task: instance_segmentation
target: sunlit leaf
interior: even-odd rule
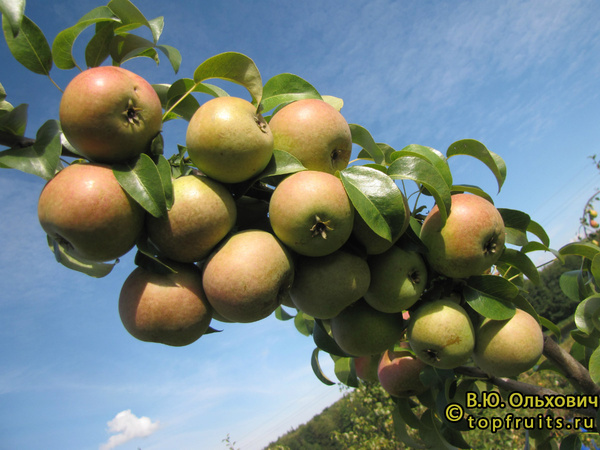
[[[424,186],[434,198],[440,213],[442,227],[445,223],[451,206],[451,194],[450,189],[446,182],[439,172],[432,164],[420,157],[414,156],[404,156],[395,160],[388,168],[388,175],[394,179],[400,179],[411,180]]]
[[[503,208],[498,208],[504,222],[506,233],[506,243],[523,246],[528,243],[527,233],[531,220],[529,215],[518,210]]]
[[[405,227],[406,216],[405,201],[403,194],[393,180],[385,174],[373,168],[362,166],[352,166],[340,171],[340,177],[348,195],[357,212],[371,229],[379,236],[391,242]]]
[[[121,21],[123,24],[123,28],[122,32],[128,31],[138,26],[145,26],[152,32],[154,43],[158,41],[164,25],[161,21],[161,18],[155,19],[150,23],[143,14],[133,3],[128,0],[111,0],[107,5]]]
[[[376,143],[370,133],[363,127],[359,125],[353,124],[349,124],[352,136],[352,142],[358,145],[362,148],[369,154],[371,158],[375,163],[380,164],[384,163],[384,155],[382,150]]]
[[[540,284],[540,275],[535,265],[525,253],[511,248],[505,248],[498,262],[507,264],[519,270],[531,281],[535,284]]]
[[[459,193],[463,193],[467,192],[481,197],[493,204],[494,203],[492,197],[488,194],[482,189],[476,186],[468,185],[460,184],[462,185],[452,185],[451,190],[452,194]]]
[[[301,171],[306,170],[306,169],[296,157],[288,152],[274,149],[272,157],[265,169],[257,176],[255,181],[268,179],[273,177],[277,177],[287,175]]]
[[[13,36],[16,37],[19,32],[23,18],[25,7],[25,0],[0,0],[0,12],[6,19],[10,26]]]
[[[455,142],[449,146],[446,155],[449,158],[458,155],[465,155],[473,157],[477,159],[483,163],[491,170],[495,177],[498,185],[498,191],[500,191],[506,178],[506,165],[501,157],[487,149],[487,147],[478,141],[470,139],[466,139]]]
[[[581,242],[583,243],[571,243],[567,244],[558,250],[561,255],[576,255],[581,256],[590,260],[593,260],[596,255],[600,252],[600,248],[591,243]]]
[[[143,154],[138,158],[131,162],[121,163],[113,165],[113,171],[122,188],[147,211],[154,217],[161,217],[165,215],[167,211],[166,200],[161,178],[158,168],[149,156]]]
[[[322,98],[325,102],[334,107],[337,111],[341,111],[342,107],[343,109],[344,102],[341,98],[328,95],[323,95]]]
[[[404,156],[410,155],[411,156],[417,156],[425,159],[432,165],[434,166],[446,183],[448,187],[452,187],[452,175],[444,155],[438,151],[432,148],[419,145],[412,144],[391,155],[392,161]]]
[[[117,21],[112,12],[107,6],[101,6],[94,9],[82,17],[75,25],[60,32],[55,38],[52,45],[52,56],[57,67],[66,70],[75,67],[76,65],[73,55],[73,46],[76,39],[85,29],[91,25],[102,22],[113,22]]]
[[[20,30],[17,36],[13,35],[12,25],[7,18],[3,14],[2,19],[2,23],[5,39],[9,49],[15,59],[29,70],[37,74],[49,75],[52,65],[52,54],[47,40],[40,28],[31,20],[27,16],[23,16],[21,24]]]
[[[295,74],[284,73],[274,76],[265,83],[263,91],[263,98],[261,104],[264,112],[270,111],[281,104],[288,103],[297,100],[310,98],[319,99],[323,99],[318,92],[310,83]]]
[[[463,290],[463,294],[469,306],[483,316],[493,320],[504,320],[509,319],[514,315],[516,308],[512,303],[504,299],[494,297],[487,295],[480,291],[467,286]]]
[[[226,52],[214,56],[206,60],[197,67],[194,73],[194,82],[198,84],[206,80],[215,78],[227,80],[241,85],[247,89],[251,95],[254,104],[258,107],[262,99],[263,87],[260,73],[253,60],[247,56],[240,53],[232,52]]]

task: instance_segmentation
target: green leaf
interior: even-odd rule
[[[124,26],[122,30],[117,30],[117,32],[122,32],[125,30],[130,30],[140,26],[145,26],[150,29],[155,44],[158,40],[165,22],[161,23],[162,18],[154,19],[151,24],[137,7],[133,3],[128,0],[111,0],[108,4],[108,6],[121,21]]]
[[[339,381],[346,385],[350,387],[358,387],[358,380],[354,366],[352,358],[348,357],[342,357],[335,360],[334,372]]]
[[[180,52],[174,47],[167,45],[162,44],[155,46],[166,55],[173,68],[175,73],[178,73],[182,60],[182,56]]]
[[[147,57],[153,60],[158,64],[159,62],[158,54],[153,43],[150,41],[134,34],[126,34],[113,37],[110,47],[110,53],[114,62],[119,65],[131,59],[138,57]]]
[[[37,74],[48,75],[52,67],[52,54],[47,40],[40,28],[32,21],[27,16],[23,16],[20,31],[15,38],[10,24],[7,18],[3,14],[2,19],[2,24],[5,37],[8,47],[15,59],[29,70]]]
[[[576,255],[581,256],[588,259],[592,261],[596,255],[600,252],[600,248],[591,243],[571,243],[566,245],[559,249],[559,253],[564,256],[569,255]]]
[[[214,56],[206,60],[197,67],[194,73],[194,81],[197,85],[206,80],[215,78],[230,81],[242,85],[248,90],[252,97],[254,104],[258,107],[262,99],[263,87],[260,73],[253,60],[247,56],[240,53],[232,52],[226,52]]]
[[[505,248],[498,262],[507,264],[515,268],[524,274],[532,282],[537,285],[540,283],[540,276],[536,266],[528,256],[524,252],[509,248]]]
[[[590,375],[592,379],[596,384],[600,383],[600,347],[595,349],[590,358],[589,363],[589,369]]]
[[[302,334],[307,337],[312,335],[315,322],[314,318],[300,311],[299,310],[294,319],[294,324],[297,330]]]
[[[559,284],[562,291],[568,298],[576,302],[579,302],[587,297],[586,289],[584,284],[583,275],[581,270],[575,270],[562,273],[559,279]]]
[[[75,67],[76,65],[73,55],[73,47],[75,41],[82,31],[91,25],[102,22],[113,22],[117,20],[113,15],[112,11],[107,6],[102,6],[94,9],[82,17],[75,25],[60,32],[55,38],[52,45],[52,56],[57,67],[61,69],[67,70]]]
[[[561,339],[562,337],[561,329],[548,319],[544,317],[540,316],[538,316],[541,325],[553,333],[557,338],[557,339]]]
[[[333,107],[338,111],[342,111],[340,110],[342,109],[344,104],[343,99],[342,99],[338,97],[327,95],[323,95],[322,97],[323,101],[324,101]]]
[[[171,86],[163,85],[156,86],[162,86],[161,91],[164,92],[160,99],[165,110],[169,110],[189,121],[192,117],[200,105],[197,99],[191,95],[194,92],[206,93],[214,97],[228,96],[227,92],[220,88],[211,84],[203,83],[196,84],[192,79],[185,78],[176,81]]]
[[[114,22],[98,22],[96,25],[96,31],[88,43],[85,49],[85,58],[87,67],[99,67],[110,55],[110,46],[114,36]]]
[[[162,183],[162,187],[165,195],[166,207],[169,211],[173,205],[174,201],[174,194],[172,180],[173,180],[170,163],[168,161],[163,155],[159,155],[157,163],[157,167],[160,177]]]
[[[486,295],[477,290],[467,286],[463,290],[463,294],[468,304],[481,315],[493,320],[506,320],[511,318],[515,313],[516,308],[513,304],[505,300]]]
[[[503,219],[507,234],[506,239],[506,243],[522,246],[526,245],[528,241],[527,235],[527,231],[530,225],[531,220],[529,215],[518,210],[503,208],[497,208]]]
[[[574,320],[577,328],[587,334],[591,334],[595,330],[594,319],[595,318],[597,322],[598,315],[600,314],[600,294],[595,296],[589,297],[581,302],[576,309],[574,316]]]
[[[404,444],[409,448],[420,449],[426,448],[426,446],[417,441],[410,437],[407,430],[407,424],[399,412],[398,408],[395,408],[392,412],[393,423],[395,434],[398,440]],[[421,425],[419,421],[416,426],[412,426],[412,428],[417,428]],[[398,403],[405,399],[399,399]]]
[[[23,136],[25,132],[28,118],[28,104],[21,104],[4,114],[0,116],[0,131],[17,136]]]
[[[452,185],[451,190],[452,194],[458,193],[462,193],[467,192],[472,194],[477,195],[487,200],[491,203],[494,204],[492,197],[483,190],[477,186],[467,185],[462,184],[460,185]]]
[[[350,356],[340,348],[333,338],[329,334],[325,328],[323,322],[320,320],[315,320],[315,325],[313,331],[313,337],[314,341],[318,348],[325,351],[330,354],[336,356],[345,357]]]
[[[284,73],[275,76],[268,80],[264,87],[262,103],[263,112],[267,112],[272,110],[281,104],[287,103],[298,100],[307,98],[322,99],[321,95],[318,92],[310,83],[295,74]]]
[[[596,281],[596,283],[600,283],[600,253],[599,253],[594,256],[590,269],[592,275]]]
[[[350,130],[351,130],[352,140],[353,143],[358,145],[366,151],[370,156],[373,161],[378,164],[384,164],[384,154],[380,147],[376,143],[369,132],[363,127],[355,124],[349,124]]]
[[[330,386],[336,384],[324,375],[326,374],[322,372],[318,358],[319,352],[319,348],[314,348],[311,358],[311,366],[314,373],[321,382],[325,384]]]
[[[491,275],[480,275],[467,278],[467,285],[485,294],[499,299],[512,300],[519,294],[519,290],[516,286],[506,279],[499,276]]]
[[[412,156],[404,156],[395,160],[388,168],[388,174],[391,178],[398,179],[408,179],[424,186],[434,198],[440,212],[442,227],[445,223],[451,206],[451,196],[450,189],[446,182],[437,169],[431,164],[420,157]]]
[[[471,156],[482,162],[491,170],[495,177],[498,185],[498,192],[500,191],[506,178],[506,165],[501,157],[487,149],[481,142],[470,139],[465,139],[453,143],[449,147],[446,153],[447,158],[458,155],[464,155]]]
[[[279,320],[283,321],[287,321],[293,319],[294,319],[295,316],[290,315],[287,311],[286,312],[280,304],[275,311],[275,317]]]
[[[0,165],[6,167],[19,170],[49,180],[53,177],[60,166],[60,157],[62,150],[58,122],[53,119],[44,123],[37,132],[35,143],[30,146],[22,148],[13,148],[0,152]]]
[[[452,175],[444,155],[432,148],[419,145],[411,144],[400,151],[392,154],[392,161],[404,156],[415,156],[423,158],[436,168],[439,173],[446,183],[448,187],[452,187]]]
[[[560,450],[580,450],[585,447],[582,447],[582,440],[578,434],[569,434],[561,440],[560,445]]]
[[[113,166],[113,171],[122,188],[149,213],[155,217],[163,217],[167,212],[166,199],[159,170],[150,157],[142,153],[139,158],[130,162],[115,164]]]
[[[404,196],[394,181],[385,174],[373,168],[362,166],[352,166],[340,171],[340,177],[348,195],[357,212],[371,229],[378,235],[391,242],[405,227],[406,215]]]
[[[532,220],[531,219],[527,228],[527,231],[531,233],[540,239],[541,243],[548,247],[549,247],[550,243],[549,237],[543,227],[538,223]]]
[[[49,247],[54,254],[57,262],[68,268],[85,274],[92,277],[99,278],[105,277],[111,272],[115,265],[115,263],[101,263],[89,261],[76,257],[70,254],[67,249],[54,240],[49,235],[47,238]]]
[[[17,37],[18,33],[19,33],[24,14],[25,6],[25,0],[0,0],[0,12],[6,19],[9,25],[12,32],[13,37]]]
[[[257,176],[256,180],[262,180],[287,175],[301,171],[306,170],[306,169],[296,157],[288,152],[274,149],[272,157],[265,169]]]

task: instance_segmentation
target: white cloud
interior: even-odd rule
[[[115,418],[107,423],[109,427],[108,431],[115,434],[108,439],[107,443],[100,445],[99,450],[110,450],[135,438],[148,437],[159,428],[159,421],[152,422],[150,418],[144,416],[139,418],[132,413],[131,410],[124,410],[116,415]]]

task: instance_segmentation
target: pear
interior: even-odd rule
[[[367,262],[355,254],[339,250],[331,254],[321,257],[304,257],[300,256],[295,259],[295,278],[290,293],[293,304],[300,310],[313,317],[321,319],[330,319],[339,314],[342,310],[362,297],[368,289],[370,282],[370,271]]]
[[[328,173],[316,171],[301,171],[293,174],[284,179],[276,188],[270,200],[269,211],[270,223],[275,234],[285,245],[301,255],[310,256],[325,256],[341,248],[351,235],[354,217],[354,209],[340,179]]]
[[[218,97],[208,101],[200,106],[193,115],[188,125],[186,135],[186,143],[191,160],[198,168],[202,172],[211,178],[224,183],[239,183],[250,179],[261,172],[268,164],[273,154],[273,137],[269,125],[257,111],[257,107],[242,98],[234,97]]]
[[[437,205],[433,207],[423,223],[420,234],[421,239],[428,249],[427,260],[433,269],[440,274],[453,278],[465,278],[476,275],[481,275],[493,266],[501,256],[505,246],[505,226],[501,215],[494,205],[487,200],[479,196],[470,194],[456,194],[451,197],[452,205],[445,225],[442,225],[439,209]]]
[[[237,212],[236,205],[232,195],[222,184],[205,176],[192,174],[179,177],[173,181],[174,203],[166,217],[155,218],[149,215],[146,225],[148,236],[152,242],[164,256],[175,261],[187,263],[196,262],[205,258],[232,229],[236,222]]]
[[[119,312],[123,325],[130,334],[141,341],[160,343],[172,346],[184,346],[195,342],[208,330],[212,317],[212,309],[203,294],[200,270],[194,265],[169,264],[176,272],[156,273],[138,266],[124,282],[119,299]]]
[[[365,300],[373,307],[381,311],[391,313],[400,312],[413,306],[420,298],[427,284],[427,268],[423,259],[419,253],[412,251],[406,251],[396,246],[392,247],[384,253],[369,257],[368,262],[371,273],[371,282],[365,295]]]
[[[363,356],[379,354],[395,344],[401,337],[403,333],[403,323],[402,314],[390,314],[377,311],[361,299],[348,307],[330,321],[333,338],[341,349],[352,356]]]
[[[516,309],[514,316],[507,320],[494,320],[486,319],[476,331],[476,343],[473,358],[477,366],[492,376],[505,377],[511,377],[516,376],[532,368],[538,361],[542,354],[544,345],[544,337],[541,327],[535,318],[521,309]]]
[[[208,300],[220,317],[233,322],[248,323],[264,319],[276,310],[286,297],[293,282],[294,274],[294,265],[290,254],[277,238],[269,232],[258,230],[245,230],[229,236],[217,247],[205,262],[202,279],[204,290]]]
[[[62,245],[66,251],[77,258],[98,262],[102,262],[114,260],[122,256],[132,249],[143,230],[145,215],[145,211],[121,187],[110,166],[92,163],[75,163],[64,168],[44,186],[38,201],[38,217],[42,227],[50,237]]]
[[[332,174],[347,167],[349,162],[352,149],[352,137],[348,123],[338,110],[323,100],[317,99],[301,99],[293,102],[285,106],[275,113],[269,123],[273,135],[275,148],[293,154],[307,169],[326,172]]]
[[[443,369],[452,369],[465,363],[472,357],[475,341],[474,329],[471,321],[465,310],[453,300],[443,298],[422,305],[411,315],[407,331],[407,337],[411,348],[419,359],[432,366]]]

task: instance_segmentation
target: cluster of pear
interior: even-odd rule
[[[203,103],[189,121],[185,140],[189,157],[198,171],[173,179],[174,204],[163,218],[149,215],[122,189],[113,172],[114,164],[128,161],[147,151],[162,127],[162,104],[152,87],[140,77],[119,67],[90,68],[74,78],[65,91],[60,106],[60,119],[65,138],[87,161],[67,166],[46,184],[40,196],[38,210],[41,225],[53,240],[82,260],[111,261],[125,254],[143,239],[155,249],[157,256],[173,270],[161,272],[138,266],[124,282],[119,299],[119,314],[128,333],[141,340],[176,346],[189,345],[206,333],[212,320],[245,323],[263,320],[283,304],[321,321],[341,350],[354,357],[358,375],[367,378],[378,372],[377,378],[392,395],[412,395],[422,390],[418,374],[425,365],[451,369],[472,360],[485,371],[495,376],[514,376],[532,367],[540,357],[543,343],[541,329],[535,318],[520,310],[507,321],[486,320],[474,327],[459,297],[422,300],[432,274],[459,280],[484,273],[496,263],[504,248],[505,228],[498,210],[484,198],[468,194],[453,194],[451,211],[444,226],[436,205],[422,223],[420,238],[429,251],[425,254],[396,245],[409,225],[410,211],[404,198],[405,224],[389,242],[376,235],[355,210],[337,173],[348,166],[352,147],[351,128],[338,110],[322,99],[305,99],[286,104],[265,121],[252,103],[237,97],[219,97]],[[235,186],[253,181],[271,162],[275,148],[294,155],[306,169],[272,181],[267,199],[235,194]]]

